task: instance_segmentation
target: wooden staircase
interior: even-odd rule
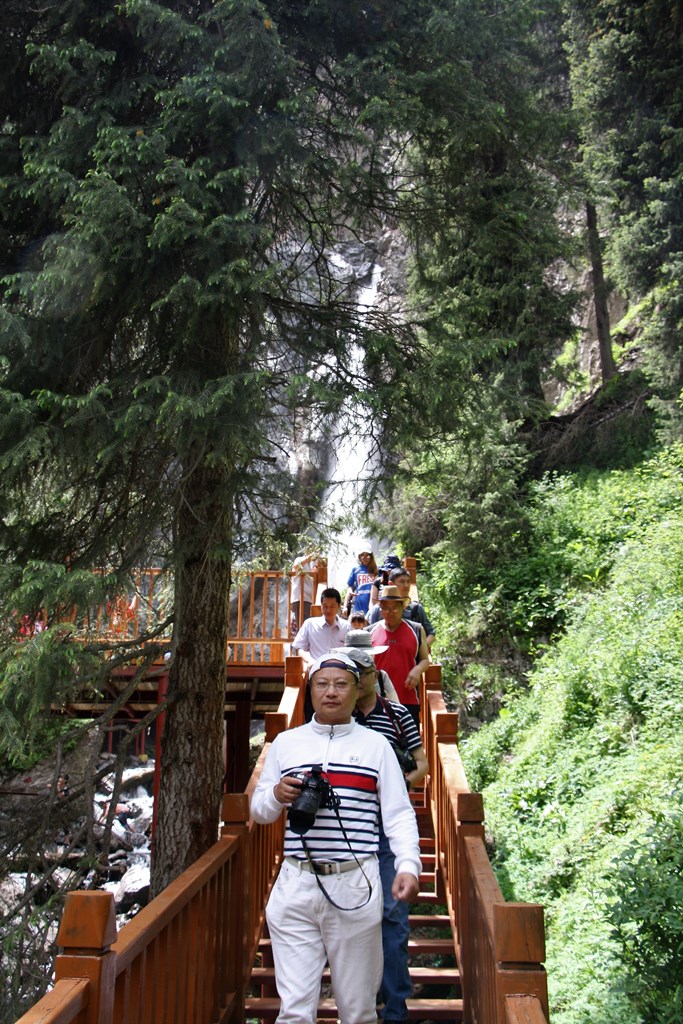
[[[420,878],[420,890],[416,902],[411,905],[409,951],[409,962],[414,994],[408,1001],[408,1021],[463,1021],[463,1007],[459,971],[456,965],[454,942],[449,915],[443,912],[442,883],[437,875],[434,834],[430,811],[424,804],[423,790],[411,792],[418,821],[423,872]],[[256,962],[252,970],[250,993],[245,1000],[244,1020],[273,1021],[277,1016],[280,1004],[276,989],[270,940],[265,932],[259,944]],[[323,974],[318,1014],[318,1021],[336,1020],[338,1016],[336,1003],[330,992],[330,974],[327,968]]]

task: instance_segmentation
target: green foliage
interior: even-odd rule
[[[680,282],[682,262],[683,156],[680,143],[683,114],[679,84],[681,31],[680,6],[675,0],[653,0],[639,5],[623,0],[573,0],[565,3],[572,88],[586,171],[594,194],[602,199],[612,221],[606,235],[606,257],[612,279],[625,294],[637,300],[650,295],[658,309],[649,326],[644,362],[663,399],[676,400],[683,377],[680,340],[681,302]]]
[[[449,621],[453,643],[497,644],[504,640],[523,652],[533,652],[564,626],[568,616],[587,591],[604,584],[622,545],[678,506],[681,499],[680,470],[681,446],[675,446],[632,471],[589,471],[575,474],[551,475],[524,485],[516,475],[524,465],[521,453],[515,461],[514,451],[499,449],[502,457],[498,462],[494,448],[465,463],[455,444],[441,464],[431,460],[424,484],[412,484],[393,511],[395,515],[411,509],[410,495],[417,492],[412,508],[430,511],[445,536],[423,553],[425,599],[437,617],[442,613]],[[477,466],[482,466],[481,489],[477,488]],[[439,648],[443,659],[447,648]]]
[[[644,824],[643,834],[633,839],[609,865],[606,882],[608,915],[614,925],[615,937],[628,970],[626,991],[646,1024],[676,1024],[683,1015],[683,876],[683,799],[680,793],[671,792],[669,806],[657,810],[650,821]]]
[[[673,446],[637,470],[547,481],[536,489],[535,530],[557,545],[573,585],[564,591],[566,627],[534,665],[528,694],[508,697],[507,714],[465,741],[463,755],[472,784],[484,787],[488,821],[495,840],[495,865],[507,897],[539,901],[547,907],[549,978],[554,1019],[561,1024],[674,1021],[680,1018],[680,825],[683,808],[683,732],[683,538],[681,446]]]

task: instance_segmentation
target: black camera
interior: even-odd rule
[[[334,792],[329,782],[322,775],[322,765],[314,765],[309,772],[294,775],[302,781],[300,794],[290,807],[288,813],[289,827],[294,833],[302,835],[312,827],[317,813],[320,808],[335,808],[337,801]]]
[[[417,768],[417,764],[411,752],[407,749],[396,744],[392,744],[395,753],[400,767],[404,775],[405,775],[413,771]]]

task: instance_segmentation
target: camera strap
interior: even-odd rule
[[[407,746],[407,737],[404,729],[400,721],[391,706],[390,702],[379,694],[378,693],[378,698],[385,713],[392,723],[395,732],[398,739]]]
[[[368,888],[368,893],[366,898],[359,904],[353,907],[343,907],[336,903],[329,894],[321,882],[319,874],[315,870],[315,863],[312,859],[303,834],[300,838],[309,864],[318,886],[327,901],[338,910],[346,912],[356,911],[367,905],[370,900],[372,895],[373,887],[352,847],[339,812],[339,803],[337,799],[334,804],[334,810],[343,835],[357,865],[366,881]]]

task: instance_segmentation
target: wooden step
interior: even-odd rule
[[[418,892],[415,902],[431,905],[439,905],[443,903],[443,900],[438,897],[434,891],[425,891],[427,890]]]
[[[446,938],[429,938],[411,937],[408,941],[408,948],[409,956],[417,954],[428,955],[446,955],[455,956],[454,941],[452,937]]]
[[[451,924],[449,914],[434,914],[410,913],[409,917],[410,929],[424,927],[441,928],[450,930]]]
[[[414,983],[422,985],[426,984],[445,985],[460,985],[460,975],[457,967],[410,966],[410,976]],[[274,967],[253,967],[251,974],[251,985],[258,986],[274,983],[275,979]],[[321,979],[323,984],[329,984],[331,980],[330,970],[327,966],[323,972]]]
[[[459,998],[449,999],[416,999],[407,999],[408,1020],[451,1021],[463,1021],[463,1000]]]
[[[454,942],[452,936],[448,938],[423,938],[417,936],[408,938],[408,954],[437,955],[455,956]],[[259,943],[259,952],[270,955],[271,951],[271,941],[268,939],[261,939]],[[269,968],[255,968],[257,971],[270,969]]]
[[[453,1021],[461,1021],[463,1017],[463,1006],[462,999],[407,999],[408,1020]],[[271,1020],[276,1018],[279,1012],[280,1000],[276,997],[257,997],[245,999],[245,1018],[251,1018]],[[336,1002],[332,999],[324,999],[319,1002],[318,1009],[318,1020],[328,1020],[337,1018]]]
[[[451,986],[455,986],[460,987],[461,981],[460,973],[457,967],[410,966],[410,976],[414,984],[424,985]]]

